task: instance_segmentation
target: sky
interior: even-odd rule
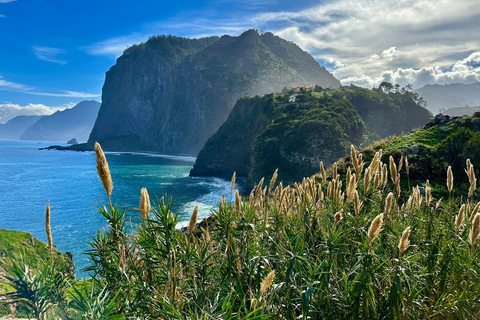
[[[480,8],[478,0],[347,0],[312,1],[308,0],[285,1],[259,0],[164,1],[156,0],[87,0],[79,1],[61,0],[0,0],[0,124],[20,114],[48,114],[71,107],[82,100],[91,99],[100,100],[105,73],[128,46],[147,40],[151,35],[166,34],[195,38],[212,35],[237,35],[248,29],[254,28],[263,31],[270,31],[283,38],[294,42],[310,54],[345,84],[351,83],[369,88],[385,81],[404,86],[410,83],[417,89],[427,84],[470,83],[480,81]]]

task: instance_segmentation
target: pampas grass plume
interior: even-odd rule
[[[235,183],[236,179],[236,171],[235,171],[232,176],[231,181],[231,192],[233,193]]]
[[[151,208],[151,206],[148,192],[146,188],[142,188],[141,191],[140,205],[141,217],[144,220],[148,219],[150,214]]]
[[[450,193],[453,189],[453,173],[450,165],[447,170],[447,187]]]
[[[196,225],[198,216],[198,205],[196,205],[193,211],[189,224],[187,231],[188,234],[192,234],[193,231]]]
[[[273,188],[274,186],[278,176],[278,168],[277,168],[274,173],[270,182],[269,189],[269,193]]]
[[[465,214],[465,204],[462,204],[461,208],[459,209],[459,213],[456,217],[455,224],[455,230],[457,234],[458,232],[458,231],[462,224],[464,220]]]
[[[96,164],[97,172],[105,190],[110,202],[111,193],[112,195],[113,185],[109,168],[105,155],[99,143],[97,141],[95,144]]]
[[[479,237],[480,233],[480,213],[477,213],[474,218],[472,224],[471,229],[469,235],[469,240],[473,248]]]
[[[50,226],[51,217],[50,204],[48,201],[46,211],[46,232],[48,241],[48,245],[50,253],[52,252],[53,248],[53,241],[51,231],[51,224]]]
[[[410,231],[410,227],[407,227],[403,232],[398,245],[400,258],[401,257],[404,251],[408,248],[410,244],[409,237]]]
[[[368,231],[369,245],[371,247],[372,242],[378,237],[382,229],[383,224],[384,214],[382,213],[375,217],[370,226]]]
[[[262,280],[260,288],[260,293],[262,294],[266,292],[271,286],[275,277],[275,270],[273,270]]]

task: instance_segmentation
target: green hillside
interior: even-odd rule
[[[317,172],[321,161],[329,165],[348,153],[351,144],[358,146],[368,145],[374,141],[388,136],[405,132],[424,125],[432,115],[423,107],[415,94],[404,90],[387,93],[380,89],[371,90],[355,87],[349,89],[323,90],[318,88],[314,90],[295,93],[291,89],[277,94],[269,94],[262,97],[245,97],[238,101],[228,119],[207,142],[199,154],[190,175],[197,176],[217,176],[228,178],[235,172],[240,176],[248,177],[247,183],[249,187],[262,178],[269,176],[278,168],[279,172],[279,179],[286,183],[292,183]],[[291,96],[295,96],[295,102],[288,102]]]

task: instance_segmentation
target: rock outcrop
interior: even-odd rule
[[[318,85],[335,88],[340,86],[339,81],[309,55],[294,44],[269,33],[260,34],[254,30],[250,30],[237,37],[228,36],[191,39],[169,36],[161,36],[153,37],[144,43],[128,48],[107,73],[102,92],[102,104],[96,121],[88,142],[90,148],[96,140],[100,142],[105,150],[126,151],[150,151],[168,154],[178,154],[197,155],[207,139],[218,129],[227,118],[236,101],[243,96],[261,94],[278,91],[287,86],[307,86]]]

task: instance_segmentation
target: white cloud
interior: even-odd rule
[[[6,16],[4,14],[0,14],[0,18],[5,18]]]
[[[3,76],[0,76],[0,89],[4,89],[21,90],[31,90],[34,88],[32,87],[21,84],[16,83],[5,80]]]
[[[57,48],[47,47],[42,47],[34,46],[33,49],[34,53],[38,59],[50,62],[56,63],[62,65],[64,65],[68,62],[57,58],[58,54],[59,55],[65,54],[65,50]]]
[[[384,71],[377,77],[371,77],[364,74],[360,76],[353,76],[342,79],[342,84],[353,84],[366,87],[378,86],[381,82],[385,81],[403,86],[408,84],[412,84],[414,88],[419,88],[427,84],[472,83],[480,81],[480,52],[474,52],[467,57],[454,63],[451,67],[445,70],[437,66],[433,67],[411,68],[399,68],[396,70],[390,70]]]
[[[71,103],[61,106],[51,107],[41,104],[30,104],[23,106],[7,102],[0,105],[0,123],[4,123],[20,115],[50,115],[57,111],[65,110],[65,109],[73,107],[76,104]]]
[[[391,47],[388,49],[383,51],[381,55],[382,57],[387,58],[391,61],[393,60],[393,56],[398,52],[396,47]]]
[[[102,96],[99,94],[93,94],[81,92],[69,91],[61,91],[61,93],[54,93],[40,92],[30,91],[26,91],[22,93],[24,93],[32,95],[42,96],[59,97],[82,98],[94,98]]]
[[[0,0],[0,3],[8,3],[13,2],[18,0]]]
[[[329,61],[329,63],[334,65],[335,68],[338,68],[346,66],[344,63],[343,63],[338,59],[334,58],[330,58]]]
[[[380,56],[376,54],[372,54],[370,57],[370,60],[376,60],[380,59]]]
[[[25,94],[41,96],[59,97],[82,98],[93,98],[100,97],[100,94],[94,94],[82,92],[63,90],[58,93],[52,93],[39,91],[35,91],[36,88],[22,84],[17,83],[5,80],[4,76],[0,76],[0,90],[5,90],[5,91],[25,93]]]

